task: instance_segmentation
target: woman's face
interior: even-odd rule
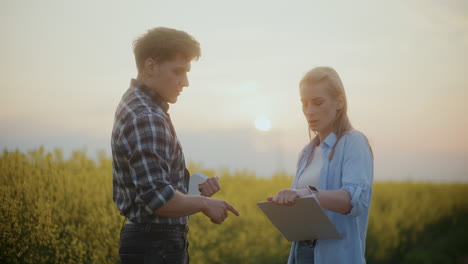
[[[343,101],[341,96],[336,99],[332,98],[328,89],[329,84],[325,81],[324,81],[313,84],[303,84],[300,88],[300,93],[302,105],[302,110],[307,120],[310,130],[317,131],[323,141],[332,131],[332,125],[337,115],[337,111],[343,107]]]

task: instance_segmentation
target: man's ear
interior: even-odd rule
[[[145,74],[148,76],[152,76],[159,65],[154,59],[149,57],[145,60],[144,67]]]

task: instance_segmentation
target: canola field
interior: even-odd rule
[[[66,160],[59,149],[49,154],[41,148],[27,153],[3,151],[0,155],[0,263],[118,263],[118,239],[123,220],[112,201],[112,164],[110,158],[101,153],[96,160],[90,159],[84,152],[76,151]],[[374,193],[370,214],[366,256],[368,263],[466,263],[468,259],[468,247],[465,241],[468,236],[468,184],[392,183],[374,183]],[[227,200],[241,212],[240,218],[232,215],[221,225],[214,225],[204,215],[198,214],[190,217],[189,250],[191,262],[196,264],[215,263],[256,263],[286,263],[290,245],[256,207],[256,203],[274,194],[278,190],[290,187],[292,175],[278,173],[269,178],[259,178],[249,171],[210,170],[196,164],[189,164],[190,172],[200,171],[209,176],[218,175],[222,190],[213,197]]]

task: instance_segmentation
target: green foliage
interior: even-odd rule
[[[118,263],[118,238],[123,219],[112,202],[112,187],[111,160],[101,153],[97,161],[90,160],[83,152],[75,152],[70,159],[65,160],[60,150],[48,154],[41,148],[28,154],[4,151],[0,158],[0,263]],[[466,260],[468,249],[464,242],[467,236],[466,225],[468,218],[468,184],[382,183],[375,183],[371,209],[367,245],[367,263],[458,263]],[[207,170],[196,164],[189,164],[190,172],[200,171],[210,176],[219,175],[222,189],[215,197],[227,200],[241,212],[240,218],[232,215],[221,225],[214,225],[207,218],[200,214],[191,217],[189,234],[191,263],[286,263],[290,245],[263,215],[256,206],[256,202],[264,200],[279,190],[291,186],[292,175],[280,173],[267,179],[257,177],[250,171]]]
[[[447,263],[467,263],[468,257],[468,246],[465,239],[468,237],[468,230],[467,226],[468,220],[468,211],[463,211],[444,218],[444,219],[434,224],[432,224],[426,228],[427,232],[421,233],[418,236],[419,238],[417,243],[404,254],[402,264],[424,264]],[[464,255],[460,255],[460,253],[464,253]]]
[[[460,234],[467,234],[467,231],[461,232],[453,232],[453,230],[466,230],[468,207],[468,184],[398,183],[375,183],[374,188],[374,193],[371,207],[366,245],[366,252],[368,263],[457,263],[455,259],[468,257],[468,245],[460,240]],[[440,259],[445,254],[449,255],[452,261],[448,261],[448,258]]]

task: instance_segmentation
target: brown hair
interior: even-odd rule
[[[337,141],[328,157],[330,161],[333,157],[338,142],[347,130],[348,131],[353,129],[351,124],[347,115],[347,101],[345,92],[343,84],[337,72],[333,68],[329,67],[317,67],[307,72],[301,80],[299,85],[300,89],[303,85],[309,85],[316,84],[322,82],[327,82],[328,91],[331,96],[336,100],[340,95],[343,99],[343,106],[338,111],[335,119],[332,124],[332,131],[337,135]],[[311,138],[311,133],[309,128],[309,138]],[[318,132],[312,131],[316,134]]]
[[[138,72],[141,73],[144,67],[144,64],[147,58],[151,58],[158,62],[162,62],[171,60],[179,54],[189,61],[198,59],[201,55],[200,45],[199,42],[186,32],[174,29],[162,27],[158,27],[148,30],[148,32],[137,39],[133,43],[133,49]]]

